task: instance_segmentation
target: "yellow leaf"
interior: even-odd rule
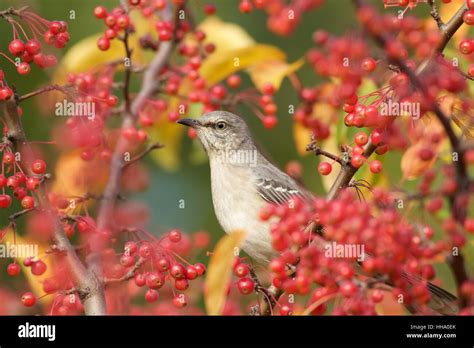
[[[206,290],[204,299],[207,312],[210,315],[220,315],[224,307],[226,299],[227,286],[232,274],[232,265],[235,257],[234,252],[235,248],[239,247],[245,236],[245,232],[241,231],[235,231],[220,239],[215,248],[213,254],[210,259],[206,279]]]
[[[222,52],[235,50],[251,46],[255,44],[254,40],[243,28],[236,24],[222,21],[218,16],[210,16],[199,25],[198,29],[206,33],[206,43],[212,43],[216,45],[216,49],[213,54],[221,54]]]
[[[203,64],[200,69],[200,73],[210,84],[214,84],[237,71],[266,62],[283,61],[286,59],[285,53],[278,48],[274,46],[262,44],[257,44],[236,50],[226,51],[219,54],[213,53]]]
[[[250,66],[247,70],[249,73],[253,82],[258,89],[262,91],[265,84],[269,83],[273,85],[278,90],[280,86],[283,79],[290,74],[298,70],[304,63],[304,59],[300,59],[290,64],[280,61],[263,62],[254,66]]]
[[[273,83],[275,88],[279,87],[283,78],[301,67],[304,61],[301,59],[289,65],[286,61],[286,55],[282,50],[275,46],[256,43],[250,35],[241,27],[232,23],[224,22],[214,15],[208,18],[199,25],[199,29],[206,33],[206,42],[216,44],[216,50],[203,63],[199,72],[210,84],[214,84],[222,80],[233,73],[246,69],[255,85],[261,89],[266,82]]]
[[[106,183],[108,176],[108,170],[109,166],[103,161],[98,158],[91,161],[84,161],[80,156],[80,152],[76,150],[62,154],[57,162],[55,170],[55,179],[52,190],[55,193],[66,197],[77,196],[82,196],[87,193],[96,193],[101,192]]]
[[[158,141],[166,145],[158,151],[154,151],[150,153],[150,157],[159,165],[164,169],[168,171],[174,171],[178,169],[180,164],[180,158],[179,154],[181,149],[182,135],[184,131],[184,128],[178,124],[172,123],[166,120],[165,122],[159,122],[154,128],[149,130],[149,137],[154,141]]]
[[[306,150],[307,145],[310,143],[312,133],[310,129],[305,127],[301,124],[298,122],[293,122],[293,135],[297,151],[300,156],[303,156],[309,154]]]
[[[81,40],[71,47],[60,61],[58,67],[55,72],[53,79],[55,83],[61,84],[65,82],[68,73],[77,73],[89,71],[97,66],[124,58],[125,53],[123,43],[117,39],[111,40],[110,48],[105,52],[98,49],[97,44],[98,39],[103,34],[95,34]],[[139,37],[148,32],[153,33],[155,32],[151,21],[144,18],[138,12],[132,12],[131,17],[137,31],[130,36],[130,47],[133,51],[133,60],[134,64],[144,64],[150,59],[145,56],[144,52],[139,43]]]
[[[31,272],[31,267],[24,266],[21,258],[17,258],[18,264],[21,266],[22,272],[26,279],[32,292],[38,297],[44,295],[43,286],[42,284],[44,280],[54,275],[52,262],[50,257],[45,257],[41,259],[47,266],[46,272],[39,276],[33,275]],[[38,245],[38,257],[44,255],[49,246],[48,244],[39,242],[30,238],[20,236],[17,233],[14,238],[13,230],[9,229],[6,233],[4,238],[4,242],[7,242],[11,245],[27,245]],[[48,305],[53,300],[53,296],[44,296],[39,302],[44,306]]]

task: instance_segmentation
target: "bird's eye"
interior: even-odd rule
[[[220,121],[216,123],[215,128],[218,130],[223,130],[227,128],[227,124],[223,121]]]

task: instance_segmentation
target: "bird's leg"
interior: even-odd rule
[[[266,304],[265,308],[272,308],[275,306],[276,302],[274,295],[271,291],[263,286],[260,282],[253,268],[251,266],[250,270],[250,274],[255,283],[255,291],[258,295],[259,293],[263,294]],[[260,305],[256,304],[258,305],[253,306],[250,311],[250,315],[261,315],[261,310]],[[271,313],[263,313],[267,315]]]

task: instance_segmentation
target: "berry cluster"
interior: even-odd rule
[[[107,51],[110,47],[110,40],[114,39],[121,33],[127,30],[132,26],[129,15],[126,12],[123,7],[116,7],[109,13],[104,6],[97,6],[94,10],[94,16],[98,19],[102,19],[108,28],[104,32],[104,36],[100,37],[97,42],[98,48],[103,51]]]
[[[32,12],[25,10],[15,11],[15,15],[24,21],[31,32],[31,37],[19,22],[11,18],[10,22],[12,26],[13,34],[13,40],[9,42],[8,51],[13,57],[13,59],[1,51],[0,54],[10,62],[15,65],[19,74],[24,75],[28,74],[31,70],[30,64],[34,63],[40,68],[48,68],[56,65],[57,61],[56,57],[52,54],[47,54],[43,53],[41,43],[37,36],[41,35],[46,44],[55,46],[57,48],[64,48],[70,38],[69,36],[67,23],[63,21],[49,21]]]
[[[431,262],[435,257],[450,249],[450,243],[431,240],[433,234],[424,232],[433,230],[428,226],[421,230],[407,222],[394,208],[390,208],[390,194],[379,190],[374,194],[378,202],[385,202],[385,207],[376,213],[369,203],[357,201],[352,193],[345,191],[336,200],[330,201],[318,199],[312,205],[297,201],[293,202],[291,208],[287,205],[267,207],[260,215],[263,220],[278,219],[271,227],[273,247],[281,255],[270,262],[270,269],[273,273],[273,284],[288,293],[303,295],[311,293],[311,300],[307,306],[312,309],[312,314],[322,314],[326,311],[325,301],[338,297],[343,301],[333,310],[333,314],[375,314],[374,304],[382,300],[383,292],[376,290],[377,286],[367,286],[364,280],[357,275],[355,267],[355,258],[363,258],[362,267],[366,276],[384,275],[394,284],[393,297],[403,298],[403,303],[418,306],[428,311],[427,307],[430,297],[426,281],[434,278],[435,272]],[[342,245],[364,245],[363,252],[372,256],[360,255],[338,255],[330,253],[332,242]],[[325,240],[305,230],[306,222],[313,220],[324,226],[323,233]],[[293,274],[287,269],[288,263],[297,266]],[[456,229],[453,222],[448,220],[444,225]],[[319,285],[315,290],[311,290],[313,285]]]
[[[21,207],[24,209],[31,209],[35,207],[35,202],[32,193],[38,189],[46,170],[46,165],[44,161],[39,159],[32,162],[30,170],[31,170],[31,175],[25,174],[18,163],[16,155],[7,144],[1,144],[0,148],[2,155],[2,170],[0,176],[0,188],[2,193],[0,195],[0,208],[8,208],[11,206],[13,197],[20,201]],[[7,193],[7,188],[11,192]]]
[[[239,9],[241,13],[250,13],[254,9],[264,10],[268,14],[267,25],[268,29],[277,34],[286,36],[291,34],[300,23],[303,13],[310,11],[322,5],[325,0],[291,0],[289,3],[285,0],[241,0],[239,4]]]

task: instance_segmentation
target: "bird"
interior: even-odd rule
[[[225,232],[245,231],[246,235],[241,247],[258,265],[266,265],[279,254],[273,249],[270,231],[271,221],[264,221],[259,218],[259,211],[270,204],[279,205],[284,204],[293,199],[298,199],[309,202],[314,198],[313,194],[276,166],[264,156],[256,145],[244,119],[233,113],[221,110],[206,113],[198,119],[191,118],[179,119],[177,123],[194,129],[208,156],[210,167],[212,201],[216,217]],[[431,283],[427,285],[432,297],[433,307],[442,314],[454,314],[457,309],[454,304],[457,300],[455,296]],[[404,277],[413,284],[422,281],[420,277],[406,273]]]

